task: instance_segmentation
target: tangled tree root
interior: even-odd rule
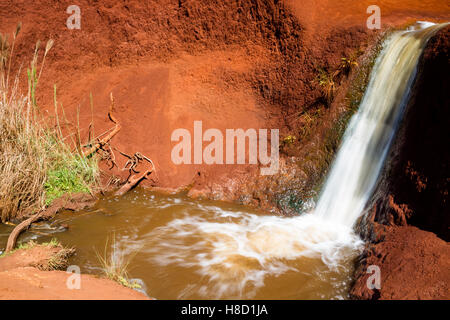
[[[152,172],[156,173],[156,169],[152,160],[144,155],[138,152],[131,156],[118,150],[114,148],[117,151],[124,157],[128,158],[128,159],[121,171],[129,170],[129,174],[125,182],[122,186],[115,194],[115,196],[120,196],[124,194],[139,184],[142,180],[146,179]],[[139,175],[140,172],[137,169],[138,165],[145,161],[152,165],[151,169],[147,169],[143,174]]]
[[[117,191],[116,191],[114,195],[117,196],[121,196],[123,195],[139,184],[142,180],[146,179],[152,172],[152,170],[147,170],[141,175],[134,175],[127,179],[126,183]]]
[[[111,171],[114,167],[118,168],[115,155],[113,149],[119,152],[120,154],[128,159],[125,165],[121,170],[122,171],[128,170],[129,174],[123,185],[114,195],[122,195],[124,194],[136,186],[143,180],[147,178],[151,173],[155,171],[155,167],[152,160],[138,152],[131,156],[112,147],[109,141],[120,131],[121,127],[118,121],[113,115],[114,103],[114,98],[111,92],[110,97],[111,102],[108,114],[109,119],[116,125],[103,139],[97,139],[97,142],[93,146],[92,144],[88,145],[89,149],[83,152],[84,156],[89,157],[96,153],[100,154],[102,160],[107,162]],[[152,169],[147,169],[143,174],[139,175],[137,174],[141,173],[137,170],[137,166],[143,161],[147,161],[152,165]]]

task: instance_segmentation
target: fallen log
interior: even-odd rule
[[[6,248],[6,252],[10,251],[14,249],[19,235],[30,227],[32,223],[43,220],[48,220],[52,218],[59,212],[62,210],[69,210],[73,211],[93,207],[97,199],[87,194],[81,193],[77,193],[69,196],[67,195],[60,198],[54,201],[50,206],[18,224],[15,227],[9,235]],[[28,214],[24,215],[28,217]]]
[[[42,211],[25,220],[16,226],[10,234],[8,238],[7,244],[5,253],[6,252],[8,252],[14,249],[17,241],[18,236],[24,231],[29,228],[30,225],[34,222],[35,222],[42,216],[43,212]]]

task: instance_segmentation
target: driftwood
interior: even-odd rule
[[[152,170],[147,170],[141,175],[134,175],[130,177],[127,181],[119,190],[115,192],[114,196],[121,196],[123,195],[139,184],[142,180],[146,179],[148,175],[149,175],[154,171]]]
[[[156,168],[152,160],[139,152],[137,152],[133,155],[129,155],[113,147],[118,153],[128,159],[121,171],[129,170],[129,174],[125,181],[125,183],[117,192],[116,190],[115,196],[121,196],[139,184],[143,180],[147,178],[153,171],[156,175]],[[145,161],[152,165],[151,169],[147,169],[143,174],[139,175],[140,171],[138,171],[138,165]],[[113,166],[116,165],[114,161],[110,159],[115,159],[115,157],[111,147],[109,150],[112,154],[108,160],[113,161]]]
[[[29,228],[30,225],[34,222],[35,222],[42,216],[43,212],[40,212],[23,221],[15,227],[11,233],[10,234],[8,238],[6,249],[6,252],[13,250],[17,241],[18,236],[24,231]]]
[[[84,151],[83,154],[86,157],[88,157],[95,153],[109,142],[121,129],[121,127],[119,123],[115,117],[114,117],[112,112],[114,107],[114,99],[112,93],[110,95],[111,104],[110,107],[108,114],[109,119],[115,124],[114,128],[107,136],[100,140],[89,148],[89,149]]]

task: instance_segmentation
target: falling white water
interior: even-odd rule
[[[344,135],[342,144],[322,192],[315,210],[316,215],[328,221],[352,227],[360,216],[376,184],[386,156],[399,124],[409,96],[412,83],[415,77],[418,60],[427,42],[434,33],[444,26],[425,22],[419,22],[416,27],[411,28],[407,31],[394,33],[385,44],[384,48],[374,67],[365,95],[357,113],[353,117]]]
[[[332,272],[343,269],[349,282],[351,278],[351,271],[346,264],[361,252],[362,242],[354,232],[353,228],[374,188],[387,153],[403,113],[415,75],[417,62],[428,39],[442,26],[419,24],[417,28],[393,34],[387,41],[374,67],[368,87],[358,112],[354,115],[344,136],[343,141],[315,210],[297,217],[289,218],[270,216],[260,216],[243,212],[234,212],[196,204],[197,212],[189,212],[168,221],[139,239],[128,239],[125,248],[133,248],[133,245],[143,246],[142,252],[146,254],[149,263],[157,264],[162,269],[170,265],[187,270],[193,269],[203,279],[208,279],[207,284],[193,281],[183,288],[177,297],[184,298],[192,296],[192,292],[200,292],[204,298],[219,298],[224,297],[251,298],[255,290],[263,286],[266,277],[276,277],[289,272],[304,272],[301,261],[320,261]],[[324,274],[310,276],[319,279]]]

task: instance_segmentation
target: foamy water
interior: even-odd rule
[[[362,241],[347,227],[330,224],[310,214],[295,218],[286,218],[271,216],[260,216],[239,212],[229,212],[214,208],[214,217],[208,218],[187,216],[170,222],[165,226],[158,228],[145,237],[145,251],[151,261],[163,266],[174,264],[184,267],[195,267],[197,273],[210,279],[209,283],[200,288],[192,287],[191,290],[202,290],[210,296],[217,298],[227,295],[241,296],[245,288],[257,288],[263,286],[265,277],[269,275],[279,275],[288,271],[298,271],[291,262],[300,258],[321,259],[332,271],[338,271],[343,261],[351,260],[360,252]],[[187,237],[190,241],[186,242]]]

